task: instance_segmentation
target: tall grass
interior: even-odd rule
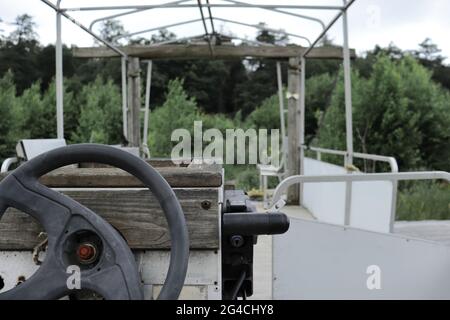
[[[450,184],[445,183],[425,182],[415,182],[411,186],[399,190],[397,205],[397,215],[396,220],[408,221],[427,220],[450,220]]]

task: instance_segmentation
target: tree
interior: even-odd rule
[[[445,170],[449,168],[448,160],[450,147],[450,124],[448,94],[443,91],[431,81],[431,74],[411,57],[406,57],[400,60],[391,60],[386,54],[382,54],[377,57],[371,76],[367,79],[361,78],[356,70],[352,75],[353,93],[353,121],[355,150],[370,153],[394,156],[397,160],[402,170],[408,170],[424,168]],[[321,146],[339,149],[345,149],[345,133],[343,76],[341,71],[338,82],[320,128],[318,139]],[[365,169],[370,171],[375,168],[368,168],[365,161]]]
[[[29,42],[33,41],[37,41],[38,37],[35,31],[36,24],[33,20],[33,17],[27,14],[23,14],[16,17],[16,18],[13,24],[16,26],[15,30],[9,35],[8,39],[14,43],[19,43],[24,41]]]
[[[154,43],[162,42],[170,40],[176,39],[176,35],[166,29],[161,29],[160,31],[159,29],[157,34],[153,34],[149,37],[151,38],[141,36],[133,39],[129,39],[129,44],[148,45]]]
[[[55,45],[48,45],[38,49],[34,58],[36,62],[38,74],[36,79],[33,79],[33,81],[39,80],[41,83],[41,92],[45,92],[49,87],[55,76],[56,69],[55,66]],[[74,74],[76,70],[76,66],[80,63],[80,60],[76,61],[73,57],[70,49],[64,45],[63,48],[63,67],[64,77],[70,79]]]
[[[119,144],[123,141],[122,134],[122,124],[121,101],[120,89],[110,80],[105,81],[101,77],[97,77],[94,83],[84,86],[78,99],[80,106],[79,124],[77,130],[72,134],[71,141],[79,143],[85,143],[89,142],[94,143],[115,144]]]
[[[450,96],[448,91],[444,91],[441,87],[432,81],[432,72],[421,65],[412,56],[408,56],[399,62],[397,68],[402,80],[402,89],[408,101],[408,109],[418,117],[417,125],[422,137],[418,146],[422,166],[428,169],[437,170],[450,170],[450,164],[448,160],[450,156]]]
[[[317,135],[318,125],[321,120],[326,109],[330,104],[331,98],[337,82],[338,75],[332,75],[328,73],[321,74],[310,77],[306,80],[305,101],[305,134],[306,142],[308,142]]]
[[[199,108],[208,113],[215,113],[220,112],[229,114],[235,112],[241,108],[235,99],[239,85],[247,81],[247,71],[240,60],[232,60],[228,61],[218,60],[206,60],[160,60],[154,61],[153,68],[151,106],[160,105],[164,103],[169,81],[181,76],[184,79],[183,86],[188,95],[195,98]]]
[[[280,129],[280,123],[279,104],[278,95],[276,94],[264,100],[260,106],[250,113],[245,122],[245,127],[249,128],[260,129]],[[287,101],[285,101],[285,106],[287,106]]]
[[[166,100],[162,106],[153,111],[150,117],[150,123],[149,144],[151,152],[153,156],[162,157],[170,156],[172,148],[176,143],[171,141],[171,134],[176,129],[188,129],[193,135],[193,129],[194,121],[200,120],[200,114],[195,99],[187,95],[183,88],[183,80],[176,79],[169,82],[168,89],[166,96]]]
[[[419,58],[420,59],[431,61],[435,61],[441,63],[445,58],[439,54],[443,51],[435,44],[434,44],[430,38],[426,38],[423,42],[419,44],[420,49],[416,51],[414,51],[415,56]]]
[[[374,49],[365,53],[365,56],[358,57],[355,62],[354,65],[360,73],[360,75],[366,78],[370,77],[372,72],[372,68],[380,54],[385,54],[393,60],[402,60],[406,55],[411,55],[419,61],[424,66],[432,72],[432,79],[448,89],[450,89],[450,66],[445,64],[445,57],[440,54],[441,51],[436,44],[433,43],[431,39],[427,38],[419,45],[419,50],[403,51],[391,42],[388,47],[384,48],[377,45]]]
[[[2,40],[3,36],[3,34],[4,30],[0,28],[0,40]],[[0,24],[4,22],[3,21],[0,17]]]
[[[15,87],[13,81],[13,76],[11,72],[7,72],[0,80],[0,112],[1,116],[0,127],[0,158],[4,159],[13,155],[10,151],[14,150],[14,146],[17,141],[15,141],[15,135],[17,132],[17,113],[15,112],[16,102],[16,96]]]
[[[20,105],[20,109],[23,115],[23,121],[21,125],[21,134],[20,139],[28,138],[31,139],[41,139],[56,138],[56,88],[54,80],[45,92],[41,95],[41,83],[38,81],[33,84],[30,88],[26,89],[18,99]],[[73,94],[66,91],[64,94],[64,109],[65,123],[67,126],[67,115],[70,111],[73,102],[72,100]],[[67,128],[65,125],[65,132],[67,137]]]
[[[157,34],[153,34],[150,39],[151,44],[152,43],[155,43],[172,40],[176,39],[176,34],[166,29],[160,29]]]
[[[272,44],[281,45],[285,45],[289,43],[289,38],[284,31],[285,30],[281,30],[278,32],[273,32],[271,29],[267,28],[267,24],[262,22],[261,21],[258,25],[262,28],[257,32],[256,41]]]
[[[33,21],[31,16],[25,14],[17,17],[15,21],[16,28],[4,41],[0,49],[0,77],[10,70],[13,72],[16,89],[19,95],[34,82],[39,79],[39,66],[36,61],[36,56],[40,49],[36,34],[33,29],[36,25]]]
[[[235,93],[233,98],[234,104],[241,111],[243,116],[245,117],[258,107],[263,101],[277,92],[276,60],[253,59],[245,62],[247,67],[245,78],[244,76],[241,82],[236,84]],[[287,78],[286,72],[287,68],[286,62],[282,62],[282,78],[285,79]]]
[[[109,19],[102,22],[101,21],[100,28],[100,37],[105,40],[111,43],[115,44],[119,44],[119,39],[116,38],[120,36],[125,36],[125,40],[127,37],[127,33],[123,25],[119,20]]]
[[[31,87],[27,89],[17,98],[18,102],[18,109],[22,115],[20,123],[20,134],[16,139],[49,138],[52,136],[46,136],[46,132],[42,132],[48,130],[48,126],[52,127],[51,123],[48,122],[56,119],[54,114],[44,114],[46,113],[43,107],[42,97],[40,91],[40,82],[36,82]]]
[[[446,58],[440,54],[441,52],[437,45],[433,43],[431,39],[427,38],[419,45],[420,49],[412,52],[412,55],[424,66],[428,69],[432,71],[432,79],[438,82],[448,89],[450,89],[450,66],[446,65],[444,62]]]

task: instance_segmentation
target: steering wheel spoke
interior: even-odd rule
[[[142,299],[142,293],[137,290],[137,287],[128,287],[128,281],[126,281],[127,275],[124,275],[123,271],[119,265],[114,265],[101,269],[97,269],[94,273],[82,277],[82,288],[85,289],[91,290],[101,295],[105,300],[119,300]],[[125,287],[128,290],[124,290]]]
[[[40,185],[36,180],[34,184],[32,181],[23,182],[12,173],[1,182],[3,187],[0,196],[4,205],[0,217],[8,207],[13,207],[35,218],[43,227],[50,238],[56,237],[61,232],[71,215],[69,208],[64,205],[65,196],[44,186]]]

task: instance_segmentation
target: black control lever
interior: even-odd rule
[[[238,298],[245,299],[253,294],[253,279],[254,249],[259,235],[269,235],[282,234],[288,231],[290,222],[288,217],[282,213],[257,213],[255,204],[251,202],[248,196],[241,190],[226,190],[224,194],[224,206],[222,216],[222,237],[221,241],[222,247],[222,297],[226,300],[234,300]]]
[[[283,213],[256,213],[246,212],[244,213],[224,213],[223,216],[222,231],[224,235],[232,235],[236,234],[238,235],[247,236],[283,234],[289,229],[290,222],[288,217]]]

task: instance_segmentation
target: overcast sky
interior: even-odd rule
[[[360,53],[377,45],[386,46],[392,42],[402,49],[415,49],[426,37],[430,37],[441,49],[444,56],[450,57],[450,18],[450,0],[357,0],[349,11],[350,45]],[[255,24],[265,21],[270,28],[282,28],[289,32],[303,35],[313,40],[321,32],[321,27],[318,23],[259,9],[232,9],[212,8],[213,16]],[[54,43],[55,35],[55,18],[54,11],[39,0],[0,0],[0,17],[3,21],[0,25],[6,35],[13,27],[9,25],[17,15],[27,13],[33,16],[38,26],[37,32],[42,43]],[[195,19],[200,17],[198,8],[190,9],[163,9],[149,10],[121,19],[127,31],[132,32],[185,20]],[[87,34],[65,18],[63,24],[63,40],[67,45],[88,46],[93,45],[93,39]],[[62,6],[68,8],[103,5],[156,4],[168,1],[130,0],[62,0]],[[224,33],[231,33],[240,37],[255,38],[255,29],[217,22],[216,27]],[[87,27],[93,19],[121,11],[75,11],[69,13]],[[305,4],[323,4],[338,5],[342,4],[342,0],[312,0],[258,1],[246,0],[250,3]],[[204,33],[201,22],[169,29],[180,37],[197,35]],[[337,11],[297,10],[289,11],[319,17],[328,23]],[[342,24],[337,22],[328,35],[338,44],[342,43]],[[300,39],[290,38],[296,43],[307,46],[306,42]],[[210,0],[211,3],[224,4],[219,0]],[[51,0],[54,4],[57,0]]]

